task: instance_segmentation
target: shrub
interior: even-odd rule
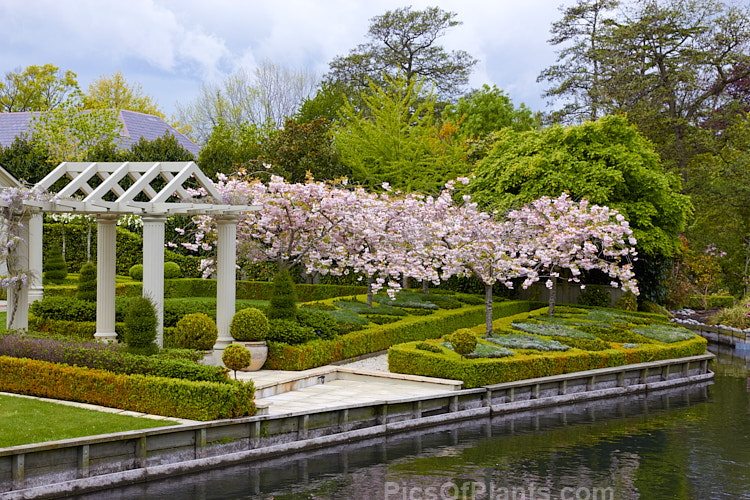
[[[39,318],[68,321],[87,322],[96,321],[96,304],[73,297],[46,297],[41,300],[35,302],[30,305],[29,312],[33,315]]]
[[[164,279],[173,279],[180,278],[182,274],[179,264],[172,262],[164,262]]]
[[[212,349],[218,338],[218,331],[215,321],[203,313],[192,313],[185,316],[176,323],[174,335],[174,343],[178,348],[202,350],[203,351]]]
[[[273,284],[273,292],[269,302],[268,319],[283,319],[292,320],[296,318],[297,311],[296,302],[296,290],[290,274],[288,270],[281,270],[276,274]]]
[[[672,317],[668,310],[663,306],[659,304],[646,300],[645,300],[639,304],[639,311],[648,313],[659,314],[668,317]]]
[[[314,332],[319,338],[326,339],[330,339],[339,333],[338,323],[335,319],[325,312],[312,309],[301,309],[297,311],[297,320],[300,325],[312,328]]]
[[[145,352],[154,351],[156,347],[154,343],[157,333],[157,319],[155,307],[150,299],[146,297],[140,297],[131,301],[128,311],[124,319],[125,335],[125,343],[135,352],[141,351]]]
[[[289,344],[301,344],[309,341],[318,338],[313,328],[301,325],[292,320],[276,319],[269,321],[269,327],[268,340],[278,342]]]
[[[452,335],[451,333],[447,338],[452,345],[454,350],[459,354],[464,357],[473,352],[477,345],[477,336],[469,329],[464,328],[456,330]]]
[[[143,281],[143,264],[136,264],[129,268],[129,276],[133,279],[137,281]]]
[[[165,350],[154,356],[145,356],[129,353],[116,344],[106,344],[94,341],[82,342],[73,342],[67,337],[32,337],[28,335],[7,335],[0,338],[0,355],[26,358],[55,363],[59,363],[105,370],[115,373],[148,375],[197,381],[228,382],[227,372],[224,368],[197,363],[196,351],[178,350]]]
[[[442,353],[443,349],[440,347],[436,345],[430,344],[426,342],[419,342],[414,346],[418,349],[427,351],[435,353]]]
[[[609,294],[603,286],[599,285],[589,285],[578,295],[578,303],[582,305],[601,307],[609,307],[611,300]]]
[[[261,311],[256,308],[245,308],[235,313],[230,324],[230,334],[235,340],[242,341],[262,341],[266,339],[269,330],[268,319]]]
[[[750,310],[747,306],[747,302],[745,297],[742,305],[738,305],[730,308],[725,308],[708,318],[709,324],[718,325],[726,325],[734,328],[745,329],[750,328]]]
[[[222,357],[222,361],[227,368],[233,370],[235,379],[236,381],[236,371],[250,365],[252,358],[250,351],[242,345],[238,344],[231,344],[225,348]]]
[[[53,283],[60,283],[67,277],[68,271],[67,265],[63,257],[61,247],[56,246],[49,255],[45,263],[43,277],[47,280]]]
[[[619,298],[614,304],[614,308],[623,310],[628,311],[638,311],[638,304],[637,297],[632,292],[628,291]]]
[[[4,391],[72,401],[84,402],[146,413],[204,421],[253,415],[255,411],[253,385],[234,381],[219,383],[137,375],[116,374],[108,371],[77,367],[21,358],[0,357],[0,391]]]
[[[77,292],[77,299],[93,302],[97,301],[97,268],[95,264],[91,262],[88,262],[81,267]]]

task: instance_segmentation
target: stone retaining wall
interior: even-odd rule
[[[258,416],[112,434],[0,449],[0,499],[50,498],[173,476],[179,474],[326,446],[332,444],[477,417],[499,415],[541,407],[624,395],[710,380],[714,374],[707,369],[712,353],[700,356],[594,370],[501,384],[425,397],[382,402],[358,406],[344,406],[317,411],[274,416]]]

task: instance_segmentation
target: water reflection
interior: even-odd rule
[[[750,395],[748,386],[750,359],[733,350],[721,350],[713,368],[717,375],[714,384],[703,384],[642,395],[591,402],[488,419],[474,420],[286,456],[83,496],[78,498],[169,498],[219,499],[230,498],[331,499],[523,498],[710,499],[750,499]]]

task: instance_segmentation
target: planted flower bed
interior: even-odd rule
[[[514,315],[494,322],[492,336],[483,336],[484,324],[471,329],[478,338],[475,350],[463,357],[455,351],[448,338],[406,343],[391,347],[388,354],[389,370],[393,372],[461,380],[466,388],[607,367],[704,354],[708,341],[686,329],[670,324],[665,316],[605,309],[558,306],[556,316],[548,317],[546,308]]]

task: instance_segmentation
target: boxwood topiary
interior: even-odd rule
[[[129,349],[133,352],[146,354],[147,353],[154,353],[159,350],[154,343],[157,333],[157,321],[156,310],[151,300],[146,297],[140,297],[135,299],[130,302],[130,306],[124,319],[125,341]]]
[[[297,312],[296,301],[296,291],[294,283],[288,270],[280,270],[274,278],[272,295],[269,302],[268,319],[284,319],[291,320],[296,319]]]
[[[236,379],[236,371],[246,367],[246,366],[250,365],[252,358],[250,351],[242,345],[238,344],[229,344],[224,350],[222,357],[222,361],[227,368],[233,370],[235,381]]]
[[[230,324],[230,334],[235,340],[242,341],[262,341],[266,339],[269,329],[268,319],[261,311],[256,308],[245,308],[235,313]]]
[[[456,353],[457,353],[464,357],[473,352],[477,344],[477,339],[476,335],[466,328],[462,328],[457,330],[447,337],[447,339],[453,347]]]
[[[172,262],[164,262],[164,279],[173,279],[181,277],[182,273],[179,264]]]
[[[95,264],[91,262],[88,262],[81,267],[80,272],[79,281],[77,289],[77,298],[85,301],[94,302],[97,300],[97,269]]]
[[[216,324],[210,317],[203,313],[192,313],[185,316],[177,322],[174,335],[174,342],[177,347],[187,349],[208,350],[212,349],[218,338],[218,330]]]
[[[339,333],[339,326],[337,321],[329,314],[325,312],[312,309],[299,309],[297,312],[297,320],[300,325],[312,328],[315,333],[319,338],[326,339],[331,339]]]
[[[129,270],[129,276],[133,279],[137,281],[143,281],[143,264],[137,264],[132,266]]]
[[[61,248],[57,245],[50,253],[44,266],[45,268],[43,275],[45,279],[53,283],[60,283],[67,277],[68,271],[67,264],[63,257]]]

